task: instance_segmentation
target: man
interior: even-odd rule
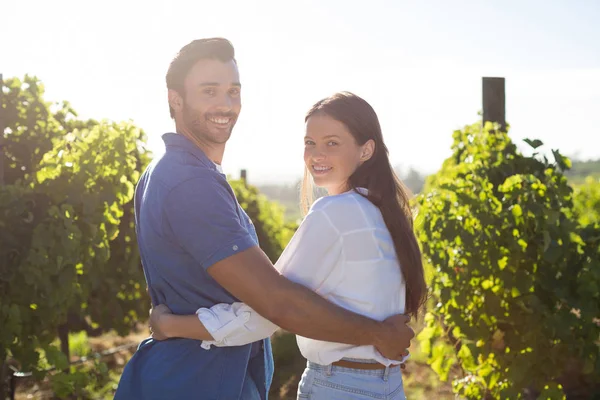
[[[241,109],[241,83],[232,45],[225,39],[214,38],[194,41],[183,47],[171,63],[166,77],[171,115],[175,121],[176,132],[163,135],[166,147],[164,155],[152,162],[139,180],[135,196],[136,230],[144,271],[153,305],[166,304],[175,314],[192,314],[200,307],[210,307],[215,304],[242,301],[279,326],[291,332],[315,339],[359,345],[374,345],[388,358],[401,359],[415,333],[406,324],[408,317],[396,316],[382,322],[374,321],[335,306],[306,288],[288,280],[279,274],[259,247],[252,223],[238,203],[220,167],[225,147]],[[274,370],[269,339],[243,346],[202,348],[201,342],[187,339],[173,339],[162,341],[148,339],[143,341],[123,372],[115,399],[266,399]]]

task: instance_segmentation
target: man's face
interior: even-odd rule
[[[229,138],[241,110],[241,88],[238,69],[234,61],[223,62],[211,59],[205,59],[197,62],[188,74],[184,82],[184,91],[181,114],[185,128],[197,138],[203,141],[216,144],[224,144]]]

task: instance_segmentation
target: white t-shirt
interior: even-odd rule
[[[342,194],[320,198],[313,205],[280,257],[275,266],[286,278],[306,286],[336,305],[365,316],[381,321],[392,315],[405,313],[406,288],[391,236],[377,207],[364,197],[353,191]],[[279,328],[262,317],[248,306],[242,303],[216,305],[209,309],[203,308],[198,310],[197,315],[216,341],[203,342],[203,347],[243,345],[268,337]],[[346,358],[373,360],[385,365],[400,362],[385,358],[372,346],[359,346],[315,340],[297,335],[297,342],[302,355],[310,361],[324,365]],[[367,194],[365,189],[359,189],[363,193]]]

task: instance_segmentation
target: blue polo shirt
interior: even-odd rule
[[[144,271],[153,305],[166,304],[175,314],[194,314],[199,307],[210,307],[218,303],[232,303],[239,300],[216,282],[207,272],[207,268],[219,261],[259,244],[252,222],[237,201],[233,192],[225,177],[197,146],[182,135],[167,132],[163,137],[166,147],[165,153],[150,164],[139,180],[135,194],[135,217],[137,238]],[[176,338],[158,342],[150,338],[143,341],[124,369],[115,399],[250,399],[259,398],[266,399],[273,374],[273,360],[269,339],[242,346],[202,349],[200,341]]]

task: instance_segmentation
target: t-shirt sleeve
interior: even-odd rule
[[[226,181],[221,182],[217,177],[208,176],[191,179],[180,184],[171,191],[166,199],[164,213],[173,238],[184,250],[190,254],[201,267],[205,269],[226,258],[256,245],[257,244],[243,224],[239,215],[237,202]]]
[[[331,222],[325,211],[319,210],[310,211],[302,222],[279,259],[275,266],[285,277],[297,283],[301,284],[323,296],[334,290],[343,277],[343,263],[339,263],[343,256],[342,239],[340,233]]]

